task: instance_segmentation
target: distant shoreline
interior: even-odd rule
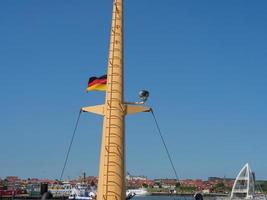
[[[192,196],[196,193],[176,193],[160,192],[153,192],[152,191],[151,196]],[[214,197],[219,196],[221,197],[228,196],[228,194],[218,193],[212,193],[208,194],[203,194],[203,196],[210,197]]]

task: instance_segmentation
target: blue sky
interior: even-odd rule
[[[147,88],[151,94],[148,104],[154,108],[178,172],[181,178],[205,178],[209,176],[219,176],[234,177],[245,163],[249,161],[258,179],[267,179],[267,162],[266,158],[267,146],[267,106],[267,2],[263,0],[256,1],[240,0],[211,1],[173,0],[162,1],[148,0],[126,0],[125,8],[125,99],[129,101],[137,100],[137,94],[140,89]],[[106,71],[110,29],[112,0],[92,1],[88,0],[70,1],[56,0],[39,1],[31,0],[18,1],[12,0],[1,0],[0,5],[0,111],[0,133],[1,137],[0,154],[0,177],[15,175],[23,177],[39,177],[58,178],[60,173],[79,108],[86,105],[92,105],[104,102],[104,94],[100,92],[85,93],[88,77],[95,75],[104,75]],[[133,174],[143,174],[152,178],[174,176],[150,114],[146,113],[127,117],[127,171]],[[97,175],[102,123],[101,117],[83,113],[64,177],[78,177],[84,170],[89,175]]]

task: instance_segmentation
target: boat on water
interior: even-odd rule
[[[91,200],[96,198],[96,188],[87,184],[81,183],[79,183],[75,185],[76,186],[72,188],[69,196],[68,199],[77,200]]]
[[[238,174],[234,182],[231,193],[229,197],[222,198],[222,197],[216,199],[233,200],[267,200],[266,196],[264,194],[256,193],[256,183],[255,174],[251,169],[251,168],[248,163],[246,164],[245,164]]]
[[[0,187],[0,198],[7,198],[18,197],[22,197],[27,195],[27,191],[23,189],[17,188],[8,188]]]
[[[91,186],[87,184],[82,183],[78,183],[77,185],[70,190],[70,195],[69,193],[68,199],[77,200],[91,200],[96,199],[97,192],[95,186]],[[150,194],[147,190],[146,188],[139,188],[137,189],[128,189],[126,192],[126,199],[128,200],[134,197],[135,196],[145,196]]]
[[[97,187],[88,185],[88,184],[79,183],[74,187],[72,188],[69,196],[68,199],[75,200],[91,200],[96,199],[97,191],[96,193],[96,188]],[[126,199],[128,200],[134,197],[135,196],[144,196],[149,194],[147,190],[145,188],[141,188],[139,189],[131,189],[126,191]]]
[[[238,174],[235,180],[232,190],[230,198],[230,200],[241,199],[259,199],[266,200],[266,196],[261,194],[257,194],[255,193],[255,189],[256,183],[255,174],[251,169],[251,168],[247,162]]]
[[[48,186],[48,190],[53,196],[54,197],[60,196],[60,197],[62,196],[67,197],[71,194],[72,186],[71,184],[67,182],[63,182],[63,184],[52,184]]]
[[[132,195],[135,196],[146,196],[152,194],[145,188],[139,188],[137,189],[128,189],[126,192],[126,196]]]

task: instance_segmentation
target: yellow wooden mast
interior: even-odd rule
[[[126,191],[125,188],[125,139],[124,124],[125,115],[140,112],[145,112],[150,111],[150,108],[144,107],[140,105],[127,105],[124,101],[124,70],[123,63],[124,65],[123,46],[123,0],[113,0],[113,6],[112,23],[110,45],[108,65],[106,98],[104,105],[100,105],[82,108],[82,111],[96,113],[104,116],[103,123],[103,128],[101,149],[100,156],[98,185],[97,196],[97,200],[125,200]]]

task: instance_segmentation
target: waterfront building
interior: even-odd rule
[[[127,180],[142,180],[143,181],[147,180],[147,177],[142,175],[140,176],[133,176],[129,174],[127,174],[126,179]]]

